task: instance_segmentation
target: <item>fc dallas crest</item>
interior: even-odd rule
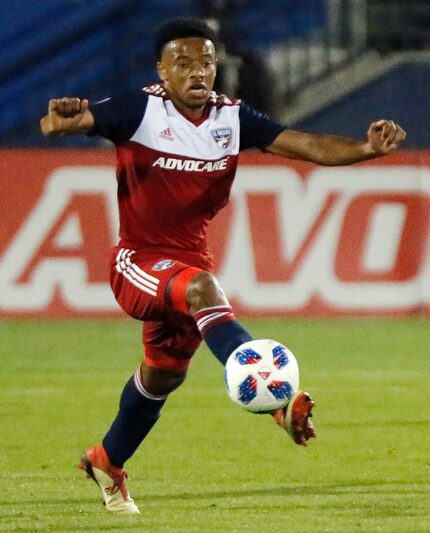
[[[211,130],[211,134],[214,139],[220,148],[224,149],[225,150],[231,145],[232,139],[232,128],[218,128],[220,129]]]

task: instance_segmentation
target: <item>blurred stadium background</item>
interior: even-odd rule
[[[39,120],[46,112],[48,99],[68,95],[88,97],[93,101],[157,81],[153,45],[155,30],[165,20],[179,15],[205,17],[218,31],[224,44],[220,52],[218,89],[229,95],[237,96],[294,128],[363,138],[370,122],[386,116],[399,122],[409,133],[400,153],[365,165],[333,169],[323,169],[251,153],[244,155],[233,193],[232,207],[218,217],[210,233],[217,261],[216,272],[239,310],[248,313],[413,313],[428,312],[430,301],[429,189],[430,141],[430,4],[422,0],[228,0],[204,1],[194,0],[2,0],[1,50],[0,129],[1,162],[0,207],[5,215],[0,230],[0,313],[5,316],[25,314],[112,313],[116,308],[107,285],[106,258],[116,239],[114,152],[110,144],[102,139],[82,136],[44,139],[39,130]],[[331,194],[341,195],[333,208]],[[261,180],[268,173],[278,178]],[[274,236],[269,243],[266,238],[267,231]]]
[[[348,533],[368,531],[429,532],[428,394],[430,383],[428,360],[430,293],[430,0],[2,0],[0,34],[0,359],[3,367],[0,376],[0,478],[6,488],[0,502],[0,531],[71,531],[144,530],[150,533],[219,533],[288,531]],[[405,146],[393,156],[351,167],[323,169],[252,152],[244,154],[229,206],[214,222],[210,237],[216,257],[216,271],[231,300],[255,336],[276,338],[290,346],[299,359],[303,385],[315,395],[318,438],[305,452],[287,444],[284,435],[273,430],[271,421],[234,410],[223,390],[220,368],[204,346],[195,357],[189,378],[166,407],[157,429],[130,463],[132,493],[144,511],[138,519],[106,516],[97,495],[73,469],[80,451],[99,440],[115,413],[119,390],[141,359],[139,323],[122,319],[108,284],[108,259],[118,231],[115,204],[114,149],[101,139],[78,137],[45,139],[38,127],[50,98],[68,95],[98,99],[156,81],[152,43],[156,27],[167,18],[191,15],[205,17],[217,28],[224,42],[217,88],[242,99],[293,127],[363,138],[370,121],[384,117],[395,119],[409,132]]]
[[[157,78],[154,68],[153,37],[156,29],[163,20],[179,15],[206,17],[217,28],[226,46],[218,86],[228,94],[235,94],[292,125],[316,129],[340,129],[347,134],[362,135],[362,126],[377,114],[386,114],[410,127],[408,147],[427,147],[426,126],[430,109],[427,95],[430,82],[428,50],[430,46],[430,4],[425,0],[251,0],[75,0],[3,0],[0,36],[2,47],[0,109],[0,141],[3,146],[87,145],[101,143],[97,140],[63,139],[59,142],[42,139],[38,130],[38,117],[44,112],[48,98],[69,94],[86,95],[94,99],[153,82]]]

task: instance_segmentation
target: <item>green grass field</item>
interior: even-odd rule
[[[248,414],[232,404],[224,391],[222,368],[204,347],[196,355],[187,382],[170,397],[158,424],[128,466],[130,490],[143,514],[127,517],[111,515],[104,510],[96,485],[75,468],[82,449],[99,441],[113,418],[122,386],[140,361],[140,325],[132,321],[4,321],[0,323],[1,399],[0,461],[2,482],[0,501],[0,531],[51,531],[55,532],[140,531],[150,533],[319,532],[430,532],[430,362],[430,322],[422,319],[376,320],[246,320],[255,337],[273,337],[289,345],[300,362],[302,386],[312,393],[317,404],[314,417],[319,437],[306,449],[297,446],[266,416]]]

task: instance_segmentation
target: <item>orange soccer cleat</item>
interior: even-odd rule
[[[136,514],[141,513],[131,497],[126,487],[127,474],[122,468],[118,468],[112,465],[102,445],[98,445],[87,449],[81,458],[81,461],[78,467],[86,472],[88,478],[92,478],[98,485],[102,492],[106,509],[112,512],[118,512],[130,514]]]
[[[316,438],[316,432],[310,419],[312,416],[312,410],[315,405],[310,395],[306,392],[298,391],[292,397],[286,406],[271,413],[276,423],[286,430],[296,444],[307,446],[307,441],[311,438]]]

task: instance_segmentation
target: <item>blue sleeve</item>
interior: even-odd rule
[[[254,109],[241,101],[239,110],[240,130],[240,150],[244,150],[250,148],[258,148],[263,149],[271,144],[276,138],[286,127],[281,125],[266,115]]]
[[[146,108],[148,96],[144,91],[136,91],[132,93],[112,98],[107,98],[99,102],[90,104],[89,108],[94,117],[94,128],[90,134],[93,135],[99,135],[108,139],[117,144],[124,142],[130,139],[136,131],[142,121]]]

